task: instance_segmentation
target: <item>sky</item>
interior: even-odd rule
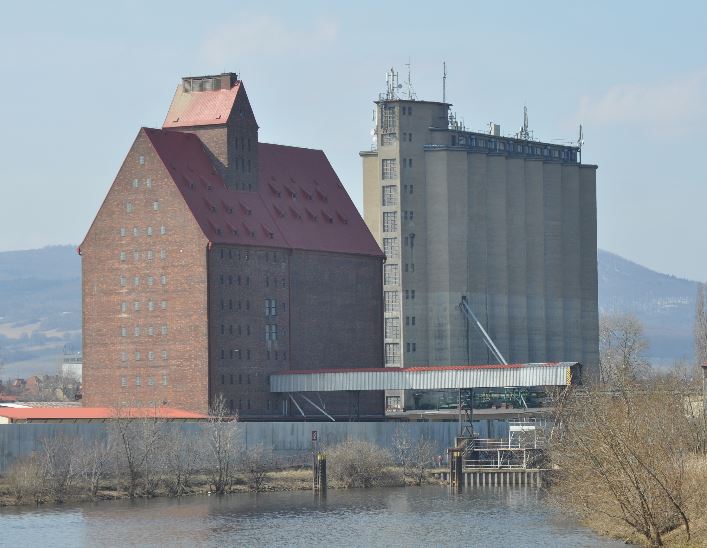
[[[448,63],[447,96],[458,116],[472,130],[484,130],[490,121],[500,123],[503,135],[517,132],[526,104],[533,136],[545,141],[576,141],[580,122],[584,129],[583,162],[597,164],[598,245],[660,272],[707,282],[707,170],[704,166],[707,137],[707,3],[630,1],[446,2],[440,5],[414,1],[302,2],[191,2],[175,1],[14,2],[4,5],[0,25],[0,111],[5,129],[0,135],[0,251],[81,242],[140,127],[161,127],[180,76],[236,71],[242,76],[259,125],[261,141],[323,149],[358,207],[362,209],[362,178],[359,151],[370,148],[373,102],[384,88],[386,70],[395,66],[404,80],[410,62],[412,84],[419,99],[442,100],[442,61]]]

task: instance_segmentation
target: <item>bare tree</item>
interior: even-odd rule
[[[115,415],[111,421],[110,432],[112,443],[116,450],[119,462],[126,473],[128,481],[128,494],[131,499],[135,497],[142,483],[148,495],[154,490],[153,461],[156,457],[164,423],[156,411],[153,416],[145,416],[144,411],[132,407],[116,408]]]
[[[89,439],[81,442],[77,449],[80,460],[80,473],[89,495],[92,499],[96,499],[101,481],[107,476],[110,471],[112,448],[110,443],[110,439],[103,440],[99,439]]]
[[[600,380],[604,385],[618,386],[645,377],[649,370],[649,366],[643,355],[648,346],[643,331],[643,324],[634,316],[626,314],[611,314],[600,317]]]
[[[707,364],[707,283],[703,283],[698,286],[696,302],[696,310],[694,330],[695,354],[696,360],[698,367]]]
[[[210,407],[208,424],[205,432],[206,462],[210,475],[211,485],[216,493],[224,493],[232,486],[233,476],[237,469],[238,454],[237,425],[237,417],[232,416],[223,396],[219,395]]]
[[[166,474],[167,488],[172,495],[179,496],[183,495],[190,487],[192,478],[198,470],[203,457],[198,438],[190,432],[186,432],[178,425],[172,425],[165,437],[165,443],[163,447],[164,459],[164,470]]]
[[[550,491],[562,501],[563,505],[588,518],[625,526],[643,536],[653,545],[662,545],[664,534],[683,526],[689,542],[690,536],[690,504],[694,502],[697,494],[688,478],[692,449],[688,432],[690,428],[683,395],[669,380],[661,379],[641,384],[624,381],[620,389],[605,391],[595,388],[582,392],[565,394],[565,400],[557,406],[556,429],[551,441],[549,453],[555,476]]]
[[[78,441],[76,437],[60,434],[41,439],[39,456],[41,464],[44,470],[45,484],[49,494],[56,502],[64,502],[70,489],[79,476],[80,467],[79,460],[80,453],[77,449]]]
[[[422,437],[418,439],[413,439],[407,430],[402,428],[397,428],[392,439],[393,451],[393,460],[402,468],[403,476],[411,480],[417,485],[422,485],[426,478],[429,470],[432,466],[436,452],[436,447],[431,441]]]
[[[246,476],[250,489],[257,492],[262,491],[264,486],[267,475],[273,468],[273,462],[272,455],[266,452],[261,443],[253,448],[241,451],[240,466],[241,472]]]

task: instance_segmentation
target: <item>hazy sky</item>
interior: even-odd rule
[[[359,209],[362,204],[360,150],[369,148],[373,101],[383,89],[385,70],[396,65],[403,79],[410,58],[413,84],[419,98],[441,100],[442,60],[448,64],[447,97],[470,129],[484,129],[489,121],[499,122],[503,133],[513,133],[521,126],[523,105],[528,105],[531,129],[541,140],[576,140],[580,121],[585,129],[584,161],[598,164],[598,246],[660,271],[707,281],[707,32],[707,2],[382,2],[174,2],[15,2],[4,4],[0,21],[0,111],[5,129],[0,135],[0,250],[32,248],[52,244],[81,242],[140,126],[160,127],[180,76],[233,71],[242,75],[258,121],[262,141],[324,149]]]

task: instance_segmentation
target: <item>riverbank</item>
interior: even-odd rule
[[[70,503],[129,499],[127,486],[122,482],[109,479],[101,482],[95,497],[77,490],[67,492],[61,503],[46,497],[38,501],[18,498],[9,482],[7,477],[0,477],[0,507],[29,506],[51,506]],[[254,489],[250,478],[245,474],[236,474],[226,493],[275,492],[305,491],[312,489],[312,470],[307,468],[291,468],[267,472],[262,483],[258,489]],[[191,478],[184,492],[178,495],[170,491],[162,482],[157,481],[155,489],[149,493],[141,493],[134,498],[140,499],[188,497],[193,496],[207,496],[214,494],[212,484],[207,476],[198,475]],[[416,485],[413,481],[405,479],[401,467],[387,467],[376,487],[402,487]],[[441,485],[440,481],[434,478],[431,472],[424,477],[423,485]],[[328,489],[347,489],[345,484],[331,479],[328,483]]]

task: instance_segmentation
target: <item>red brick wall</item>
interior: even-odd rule
[[[150,405],[165,402],[170,406],[204,412],[208,405],[208,384],[206,272],[207,242],[145,134],[141,131],[126,158],[81,248],[83,277],[84,406],[110,406],[124,404]],[[127,213],[126,203],[131,202],[133,212]],[[120,276],[125,276],[126,286],[120,286]],[[160,259],[160,250],[166,250],[166,259]],[[139,277],[139,287],[133,285],[134,276]],[[167,335],[162,335],[162,325],[167,325]],[[139,236],[133,236],[133,227],[138,227]],[[167,310],[162,310],[161,301],[167,301]],[[160,204],[157,212],[152,208],[155,201]],[[166,234],[160,235],[160,226],[166,227]],[[121,303],[127,303],[127,311],[121,311]],[[152,236],[147,236],[147,227],[152,227]],[[149,301],[154,302],[154,311],[149,310]],[[162,351],[167,351],[167,360],[162,360]],[[160,277],[164,275],[167,283],[162,286]],[[134,302],[139,302],[140,310],[134,310]],[[127,336],[121,336],[121,328],[126,328]],[[138,188],[133,187],[133,179],[138,179]],[[133,259],[133,251],[138,251],[138,260]],[[148,286],[148,276],[153,277],[153,284]],[[154,254],[152,259],[146,258],[149,250]],[[140,334],[135,336],[135,327],[140,327]],[[135,352],[140,352],[140,361],[136,360]],[[125,228],[125,237],[120,234],[120,228]],[[127,361],[122,360],[122,353],[127,354]],[[120,385],[124,377],[128,386]],[[153,185],[146,187],[148,177]],[[125,251],[125,261],[119,257]],[[138,160],[144,156],[144,165]]]

